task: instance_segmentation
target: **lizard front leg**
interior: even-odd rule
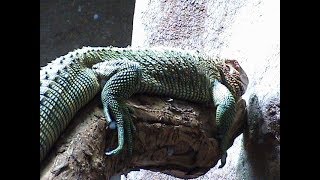
[[[216,123],[218,131],[218,138],[220,141],[220,147],[222,154],[221,161],[221,165],[218,167],[221,168],[226,164],[227,150],[231,145],[230,138],[229,138],[227,133],[233,122],[236,114],[236,104],[235,99],[232,94],[228,89],[228,88],[219,82],[220,81],[215,80],[213,84],[212,95],[213,93],[213,100],[216,107],[217,107],[216,112]]]
[[[127,144],[130,154],[132,153],[132,130],[134,129],[130,114],[127,106],[125,105],[124,100],[127,99],[139,89],[139,84],[141,80],[141,70],[138,64],[130,61],[120,60],[119,61],[115,60],[115,61],[104,62],[98,64],[93,67],[97,75],[101,78],[109,78],[105,83],[101,93],[101,98],[104,112],[107,122],[110,123],[115,121],[116,123],[118,134],[118,145],[116,149],[109,151],[104,154],[109,155],[115,155],[120,153],[123,149],[125,142],[125,137],[127,141]]]

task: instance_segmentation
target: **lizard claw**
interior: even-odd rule
[[[222,155],[221,159],[221,163],[219,167],[217,168],[221,168],[224,167],[226,163],[227,153],[226,152]]]
[[[109,151],[108,151],[104,153],[108,156],[115,155],[119,154],[122,149],[123,148],[116,148],[116,149]]]

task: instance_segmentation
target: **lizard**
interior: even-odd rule
[[[119,48],[111,47],[85,47],[73,51],[56,59],[40,70],[40,163],[54,143],[78,110],[86,104],[100,91],[105,118],[109,127],[117,129],[118,137],[118,146],[114,149],[104,153],[109,156],[118,154],[124,149],[124,145],[128,146],[128,151],[132,154],[132,135],[135,129],[129,113],[129,109],[123,102],[134,94],[143,93],[158,96],[168,96],[192,102],[207,103],[213,103],[216,107],[216,124],[218,131],[216,138],[220,141],[221,159],[220,169],[226,164],[227,150],[232,144],[226,134],[233,121],[236,112],[235,105],[237,101],[245,92],[249,82],[247,75],[236,60],[214,58],[198,51],[190,51],[172,48]]]

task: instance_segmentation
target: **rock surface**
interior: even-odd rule
[[[163,0],[159,1],[137,1],[134,16],[132,46],[163,46],[178,47],[186,49],[199,49],[216,56],[237,59],[248,75],[250,83],[246,93],[243,97],[248,103],[248,127],[243,135],[236,139],[233,146],[228,151],[227,165],[222,169],[213,168],[204,175],[195,179],[280,179],[280,2],[275,0],[256,0],[224,1],[220,0],[214,1],[184,1]],[[177,179],[164,174],[151,172],[146,170],[141,170],[129,173],[126,177],[122,175],[122,179],[143,179],[147,177],[153,179]]]

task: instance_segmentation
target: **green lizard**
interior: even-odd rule
[[[220,142],[220,148],[222,153],[220,169],[226,164],[227,150],[231,145],[226,134],[233,121],[236,112],[235,105],[238,99],[245,93],[248,83],[247,76],[236,60],[215,59],[198,52],[176,49],[154,48],[122,48],[110,47],[100,48],[85,47],[58,58],[40,71],[41,76],[40,80],[40,147],[41,153],[40,162],[59,135],[79,108],[83,106],[101,89],[101,99],[103,104],[105,117],[110,127],[116,125],[118,133],[118,145],[116,149],[106,152],[106,155],[115,155],[121,152],[126,144],[131,154],[132,148],[132,134],[135,129],[130,117],[128,107],[123,102],[135,93],[143,93],[158,96],[167,96],[193,102],[206,103],[211,102],[217,107],[216,114],[216,123],[218,130],[217,137]]]

